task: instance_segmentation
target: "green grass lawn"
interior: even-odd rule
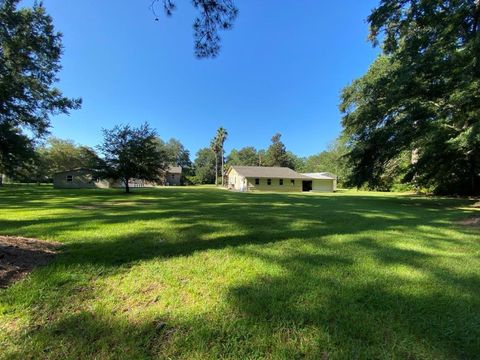
[[[471,359],[480,357],[480,230],[454,224],[457,219],[480,215],[472,200],[425,198],[396,194],[345,192],[334,194],[243,194],[208,188],[135,189],[131,196],[112,190],[56,190],[46,187],[5,187],[0,190],[0,235],[16,235],[58,241],[64,244],[62,252],[51,265],[38,269],[25,279],[0,292],[0,359],[140,359],[161,358],[184,359],[304,359]]]

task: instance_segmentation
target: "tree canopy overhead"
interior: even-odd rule
[[[198,58],[211,58],[215,57],[219,54],[221,40],[219,34],[219,30],[226,30],[231,29],[238,14],[238,10],[233,0],[191,0],[193,6],[198,10],[200,14],[194,21],[193,26],[194,32],[195,54]],[[152,0],[151,4],[151,8],[158,21],[157,10],[157,6],[163,6],[164,11],[167,16],[171,16],[176,9],[176,1],[172,0]]]
[[[351,146],[352,184],[376,187],[390,164],[408,151],[414,152],[415,156],[405,170],[404,181],[411,181],[440,193],[480,194],[480,2],[476,0],[427,1],[415,0],[383,0],[368,18],[370,25],[370,38],[375,45],[381,44],[383,54],[378,58],[365,75],[344,89],[340,109],[344,113],[343,124]]]

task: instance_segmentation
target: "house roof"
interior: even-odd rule
[[[80,171],[93,171],[92,169],[83,167],[77,167],[79,168],[75,168],[67,170],[55,172],[54,174],[59,174],[71,172]]]
[[[336,176],[334,174],[326,172],[321,172],[317,173],[303,173],[303,175],[305,175],[311,178],[318,179],[331,180],[335,180],[336,178]]]
[[[303,179],[307,180],[311,178],[299,173],[298,173],[291,169],[286,167],[272,167],[250,166],[231,166],[230,169],[234,169],[237,173],[245,177],[256,178],[275,178],[298,179]]]
[[[166,168],[166,171],[170,173],[177,174],[181,174],[182,172],[182,167],[180,166],[170,166]]]

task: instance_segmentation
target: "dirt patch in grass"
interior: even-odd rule
[[[113,207],[124,206],[139,206],[150,205],[153,203],[149,201],[107,201],[109,202],[99,203],[94,203],[87,205],[78,205],[72,206],[76,209],[83,210],[91,210],[104,209]]]
[[[457,221],[457,224],[463,225],[465,226],[480,227],[480,216],[475,216],[473,217],[472,217],[464,219]]]
[[[95,210],[100,208],[100,206],[93,206],[90,205],[86,206],[75,206],[76,209],[83,210]]]
[[[0,236],[0,288],[4,288],[16,281],[22,278],[36,267],[44,265],[51,261],[54,256],[59,250],[61,244],[57,243],[28,238],[5,236]]]

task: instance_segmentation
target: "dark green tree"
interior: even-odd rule
[[[233,149],[227,157],[227,165],[230,166],[234,165],[249,166],[259,166],[259,159],[257,151],[255,148],[250,146],[251,147],[245,147],[239,150]]]
[[[404,169],[403,180],[410,181],[439,193],[454,194],[480,194],[480,30],[479,26],[480,2],[475,0],[442,1],[398,0],[382,0],[369,17],[372,41],[376,44],[382,42],[382,54],[363,77],[344,89],[340,109],[344,112],[343,125],[351,146],[349,156],[352,169],[351,183],[358,186],[366,184],[373,188],[381,185],[383,176],[389,166],[407,153],[415,152],[415,159]]]
[[[291,151],[287,151],[287,160],[285,164],[287,164],[285,166],[299,172],[304,172],[305,168],[305,160],[307,159],[298,156]]]
[[[0,122],[0,185],[2,185],[3,175],[7,176],[10,178],[14,179],[17,173],[25,174],[25,169],[30,168],[35,156],[35,152],[34,145],[31,139],[23,133],[21,129],[17,127],[13,127],[9,124],[5,122]]]
[[[198,151],[194,162],[195,178],[196,182],[202,184],[212,184],[216,181],[215,168],[216,170],[217,159],[211,148],[203,148]]]
[[[347,156],[349,150],[346,142],[347,138],[345,136],[341,136],[328,146],[326,150],[314,155],[308,157],[305,162],[304,172],[329,172],[334,174],[337,176],[338,184],[343,187],[350,176],[350,169]]]
[[[265,154],[265,162],[264,166],[287,167],[292,167],[291,160],[288,154],[286,148],[284,144],[281,140],[281,133],[277,133],[272,137],[271,142],[272,142]]]
[[[110,130],[103,129],[104,138],[103,142],[98,148],[103,157],[104,168],[102,172],[103,177],[121,180],[125,185],[126,194],[130,192],[129,183],[131,179],[140,179],[150,181],[159,181],[161,178],[161,171],[165,169],[166,163],[166,154],[158,148],[157,133],[146,123],[137,128],[131,127],[128,125],[117,126]]]
[[[180,166],[184,169],[189,169],[192,165],[190,158],[190,153],[178,139],[171,138],[168,142],[164,143],[162,141],[162,147],[164,152],[165,152],[168,163],[171,164]]]
[[[101,161],[94,149],[86,146],[80,146],[71,140],[67,140],[51,137],[48,140],[45,146],[38,148],[36,152],[36,156],[40,162],[44,172],[48,179],[51,179],[56,172],[70,170],[76,168],[80,168],[99,169]]]
[[[61,34],[55,31],[51,17],[47,15],[41,3],[36,3],[31,7],[18,8],[19,0],[0,0],[0,136],[1,140],[0,153],[0,172],[11,174],[21,166],[21,161],[26,161],[26,155],[31,154],[34,146],[34,138],[40,138],[46,134],[50,125],[50,118],[51,114],[67,113],[72,109],[78,109],[81,103],[80,99],[70,99],[63,96],[59,89],[55,87],[58,72],[61,68],[60,61],[62,51]]]
[[[219,30],[227,30],[232,28],[234,20],[236,19],[238,12],[233,0],[192,0],[192,5],[199,11],[200,15],[195,19],[193,24],[195,45],[195,55],[200,58],[212,58],[217,56],[220,50],[220,37],[218,33]],[[163,5],[163,9],[167,16],[171,16],[176,9],[175,0],[152,0],[151,5],[152,12],[154,13],[156,20],[159,20],[157,13],[157,7]]]

